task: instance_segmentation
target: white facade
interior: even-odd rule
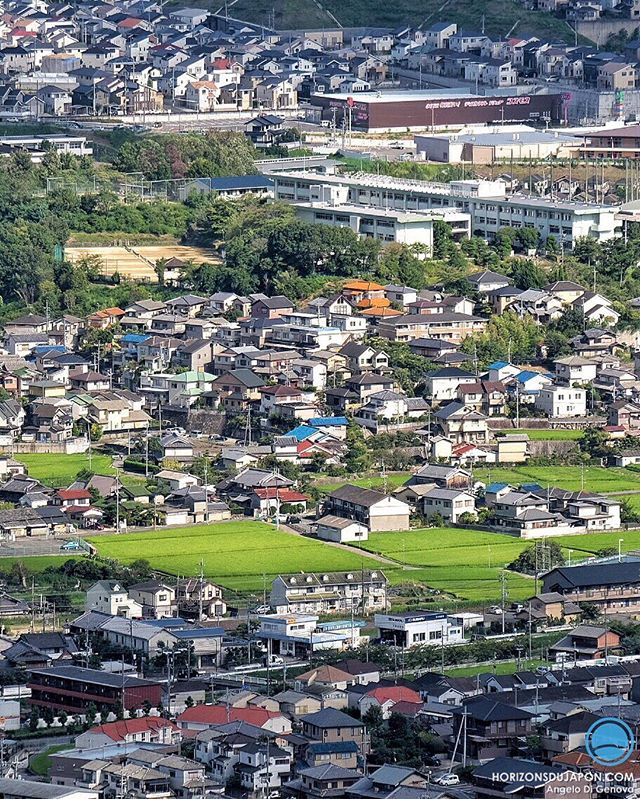
[[[309,203],[317,191],[318,184],[347,187],[347,203],[352,205],[416,212],[458,210],[471,216],[471,228],[490,240],[501,227],[530,227],[539,230],[543,240],[552,235],[568,249],[579,238],[588,236],[604,242],[620,234],[621,223],[617,216],[620,207],[556,200],[518,195],[505,196],[505,185],[499,181],[483,181],[471,180],[442,183],[391,178],[386,176],[368,175],[345,176],[292,173],[273,173],[275,197],[297,203]]]
[[[475,500],[472,494],[460,490],[436,488],[423,496],[420,500],[423,515],[428,519],[439,513],[447,523],[457,523],[462,513],[475,513]]]
[[[396,645],[406,647],[425,645],[443,646],[463,643],[463,627],[458,620],[441,612],[418,612],[391,614],[376,614],[374,622],[380,631],[382,640],[395,641]]]
[[[586,416],[586,390],[579,388],[556,386],[549,386],[541,389],[535,400],[535,407],[551,418],[578,417]]]
[[[141,618],[143,614],[142,605],[129,597],[126,589],[116,582],[99,581],[87,590],[85,607],[87,611],[93,610],[114,616],[122,616],[128,618]]]

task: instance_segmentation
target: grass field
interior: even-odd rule
[[[148,559],[155,568],[174,574],[191,575],[196,574],[202,559],[206,575],[227,587],[240,591],[261,591],[265,583],[269,587],[272,579],[280,573],[308,571],[357,570],[361,568],[383,568],[381,564],[356,551],[350,552],[331,547],[319,541],[287,533],[265,523],[250,521],[241,521],[115,536],[100,536],[90,539],[96,546],[100,554],[127,562],[143,557]]]
[[[318,482],[314,485],[322,492],[327,494],[348,482],[349,483],[364,488],[378,489],[382,490],[385,480],[381,475],[377,475],[368,477],[356,478],[349,480],[346,478],[342,481],[327,483]],[[406,482],[411,475],[411,472],[402,472],[400,473],[387,475],[386,480],[387,486],[389,490],[393,490]]]
[[[57,744],[49,747],[35,755],[30,759],[29,766],[30,770],[35,774],[41,777],[46,777],[51,767],[51,755],[61,751],[67,750],[73,748],[71,744]]]
[[[50,566],[61,566],[68,560],[80,557],[71,553],[62,555],[42,555],[22,557],[5,557],[0,555],[0,570],[3,572],[9,572],[13,565],[19,561],[27,565],[29,570],[35,574],[40,573]]]
[[[445,668],[445,673],[454,677],[471,677],[480,674],[510,675],[519,670],[533,670],[544,663],[540,659],[524,660],[519,667],[517,661],[498,662],[491,665],[477,665]]]
[[[581,438],[583,434],[583,430],[557,429],[531,429],[522,428],[515,430],[506,430],[505,433],[526,433],[531,440],[568,441],[575,441]]]
[[[444,6],[440,0],[422,0],[416,3],[411,0],[399,0],[391,4],[376,0],[323,0],[322,4],[309,0],[237,0],[228,7],[233,16],[262,24],[270,24],[271,14],[275,14],[275,26],[280,29],[299,28],[336,28],[336,20],[343,26],[373,25],[395,27],[406,24],[416,25],[431,24],[447,19],[457,22],[459,28],[474,29],[485,28],[487,33],[503,37],[509,32],[523,36],[527,34],[563,39],[573,44],[574,35],[566,23],[547,12],[528,10],[514,0],[477,0],[473,4],[460,0],[449,0]],[[196,6],[218,10],[221,5],[220,0],[196,0]]]
[[[484,482],[505,482],[517,485],[523,483],[537,483],[543,487],[555,486],[572,490],[583,490],[605,493],[612,493],[630,490],[640,490],[640,475],[623,468],[605,468],[598,466],[587,466],[582,469],[578,466],[523,466],[509,468],[480,468],[474,471],[474,477]]]
[[[67,454],[55,454],[19,454],[14,457],[27,466],[29,475],[46,484],[56,487],[68,486],[75,478],[78,472],[89,467],[89,460],[88,453]],[[115,474],[110,456],[92,453],[91,467],[94,472],[102,474]]]
[[[505,567],[532,543],[496,533],[450,528],[433,528],[392,533],[374,533],[360,550],[345,551],[316,540],[295,536],[260,522],[242,521],[116,536],[97,536],[91,539],[101,555],[129,562],[139,558],[147,558],[155,568],[174,574],[196,574],[202,559],[207,576],[228,588],[242,592],[261,592],[278,573],[306,571],[356,570],[363,568],[382,569],[392,584],[419,583],[458,597],[461,601],[494,602],[501,596],[500,576]],[[566,537],[559,540],[568,559],[570,548],[573,562],[593,556],[600,549],[618,546],[619,532]],[[509,600],[519,600],[531,595],[535,585],[530,577],[513,573],[506,573]],[[623,533],[623,550],[640,548],[640,531]],[[383,564],[368,557],[368,553],[378,553],[392,560],[395,564]]]

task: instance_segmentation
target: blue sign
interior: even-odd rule
[[[605,717],[594,722],[587,731],[585,738],[586,751],[593,761],[602,766],[617,766],[627,761],[635,750],[635,736],[628,724],[621,719],[609,717]]]

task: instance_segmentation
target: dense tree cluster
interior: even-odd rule
[[[164,134],[127,141],[120,147],[114,162],[115,167],[125,173],[140,172],[149,180],[163,180],[193,177],[213,177],[229,175],[242,175],[255,173],[254,159],[257,153],[250,141],[241,133],[226,131],[204,133]]]

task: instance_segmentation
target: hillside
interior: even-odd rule
[[[521,35],[528,34],[560,38],[573,42],[574,34],[570,27],[563,21],[548,13],[528,10],[514,0],[476,0],[472,4],[465,0],[396,0],[393,4],[380,0],[234,0],[228,0],[229,15],[269,25],[274,17],[277,29],[323,27],[336,27],[332,15],[345,27],[366,25],[395,26],[405,24],[418,25],[448,19],[456,21],[461,27],[480,29],[484,15],[486,33],[494,35],[506,35],[515,24],[513,32]],[[222,4],[222,0],[198,0],[193,4],[217,11]]]

